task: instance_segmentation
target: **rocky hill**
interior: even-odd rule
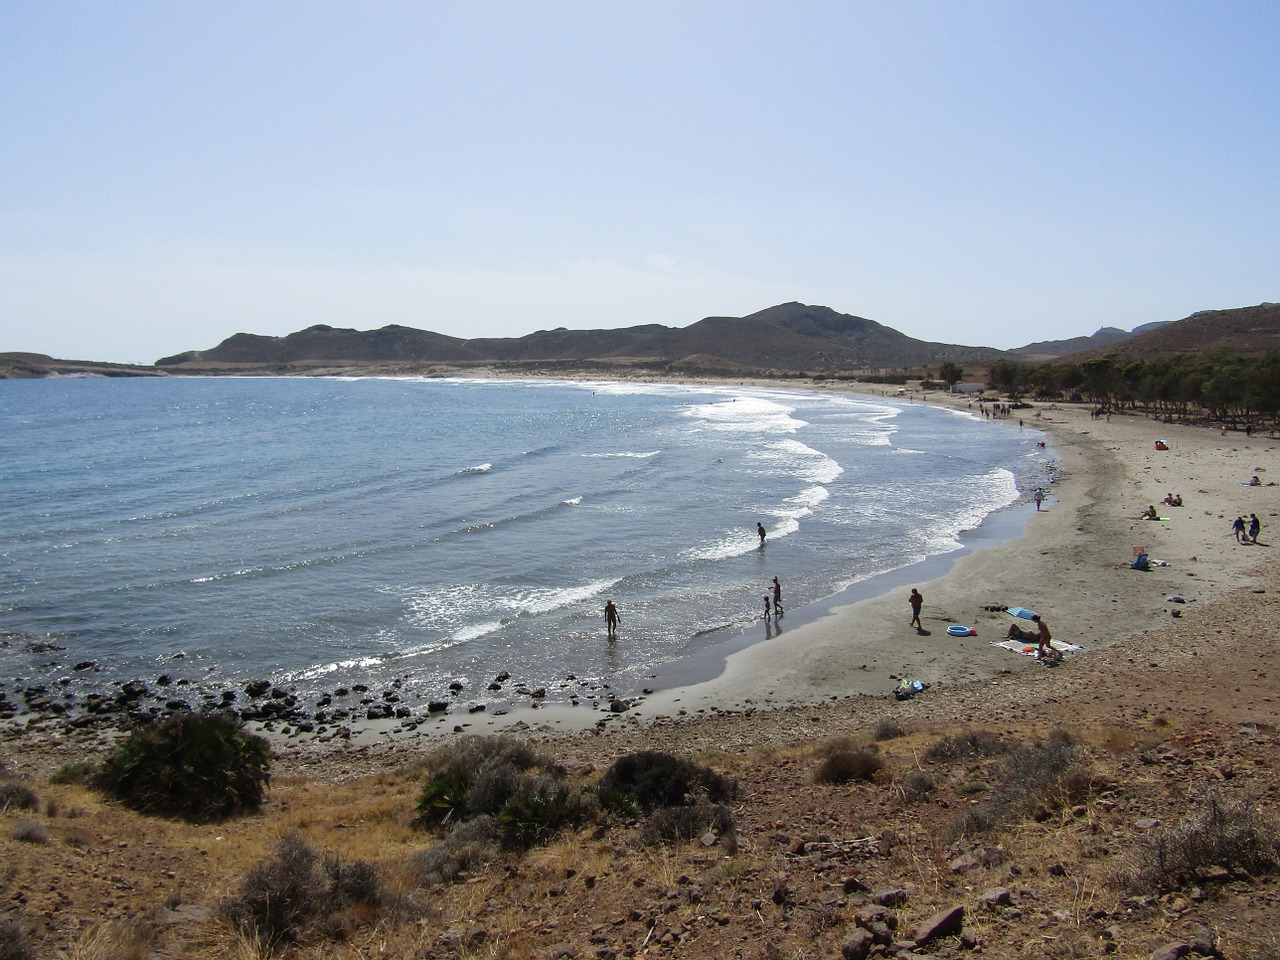
[[[270,365],[303,368],[319,364],[536,362],[583,361],[644,361],[656,364],[674,364],[696,358],[706,367],[719,362],[744,369],[822,372],[935,365],[946,361],[983,362],[1000,358],[1002,350],[919,341],[874,321],[796,302],[775,306],[745,317],[708,317],[682,329],[653,324],[613,330],[542,330],[523,337],[461,339],[399,325],[364,332],[318,325],[281,338],[236,334],[210,350],[188,352],[159,360],[157,366],[172,370],[188,370],[225,365]]]
[[[1268,303],[1232,309],[1201,311],[1175,322],[1138,332],[1118,344],[1100,345],[1061,357],[1074,362],[1114,353],[1145,360],[1151,360],[1183,354],[1195,354],[1218,349],[1227,349],[1243,355],[1256,356],[1280,349],[1280,303]]]

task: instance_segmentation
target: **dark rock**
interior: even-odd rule
[[[871,898],[874,903],[888,907],[899,907],[909,899],[909,892],[897,886],[892,888],[879,888],[872,893]]]
[[[147,695],[149,691],[146,685],[139,681],[128,681],[120,687],[120,698],[125,701],[129,702],[138,700]]]
[[[167,674],[163,674],[155,679],[156,685],[163,687],[171,685],[173,681],[172,677]]]
[[[1189,944],[1183,943],[1169,943],[1158,948],[1151,954],[1151,960],[1177,960],[1187,955],[1191,952],[1191,948]]]
[[[464,684],[460,681],[454,680],[449,685],[449,689],[452,691],[459,692],[465,689]]]
[[[841,955],[844,960],[865,960],[869,955],[874,945],[874,939],[871,933],[861,928],[855,928],[840,946]]]
[[[439,713],[448,711],[449,707],[449,703],[444,701],[430,701],[428,704],[428,713]]]
[[[244,687],[244,691],[247,696],[255,699],[266,695],[271,689],[271,682],[264,680],[250,682]]]
[[[916,927],[915,940],[917,946],[922,946],[940,937],[958,934],[962,930],[965,908],[961,905],[943,911],[924,921]]]
[[[73,669],[77,671],[81,671],[95,668],[96,664],[95,661],[89,660],[77,662],[74,666]]]
[[[1010,904],[1012,899],[1011,893],[1007,888],[999,887],[995,887],[985,891],[980,895],[978,900],[979,904],[989,908],[994,908],[998,906],[1006,906]]]

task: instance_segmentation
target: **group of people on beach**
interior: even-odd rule
[[[764,619],[777,619],[784,615],[782,599],[782,590],[778,576],[774,575],[763,597],[764,607]],[[608,598],[604,607],[607,635],[611,639],[615,639],[620,618],[618,610],[613,600]],[[767,533],[762,524],[757,523],[757,532],[762,548],[765,543]]]
[[[1251,514],[1247,527],[1242,515],[1238,515],[1232,525],[1233,533],[1237,542],[1257,544],[1261,525],[1256,514]]]

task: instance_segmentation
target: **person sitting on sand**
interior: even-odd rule
[[[1149,505],[1147,509],[1141,515],[1140,519],[1147,520],[1159,520],[1159,515],[1154,505]]]
[[[1247,485],[1254,486],[1260,486],[1261,484],[1260,478],[1256,475],[1252,475]]]
[[[1162,503],[1166,505],[1174,506],[1178,505],[1175,501],[1174,495],[1170,491],[1163,500]]]

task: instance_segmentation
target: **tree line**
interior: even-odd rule
[[[1280,417],[1280,351],[1270,351],[1261,356],[1243,356],[1225,348],[1196,355],[1184,354],[1150,361],[1116,354],[1074,362],[1023,363],[1002,359],[991,364],[987,382],[1016,401],[1028,396],[1043,400],[1066,400],[1092,403],[1106,410],[1134,410],[1166,421],[1211,419],[1231,426],[1268,424],[1275,428]]]

